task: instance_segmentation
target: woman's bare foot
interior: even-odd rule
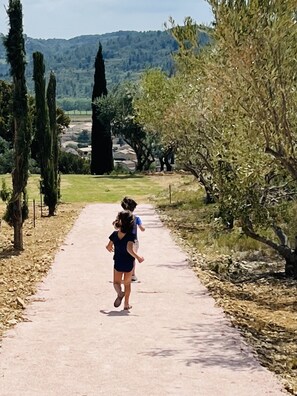
[[[125,305],[124,310],[128,310],[132,309],[132,306],[130,305],[127,306],[126,307]]]

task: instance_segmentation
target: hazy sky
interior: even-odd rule
[[[138,31],[157,30],[164,30],[164,23],[167,22],[170,16],[179,24],[183,24],[184,18],[189,15],[198,23],[210,24],[212,20],[212,13],[207,1],[203,0],[22,0],[24,33],[33,38],[71,38],[76,36],[92,34],[100,34],[124,30],[134,30]],[[9,1],[0,0],[1,4],[0,11],[0,33],[8,34],[8,19],[5,8],[9,5]]]

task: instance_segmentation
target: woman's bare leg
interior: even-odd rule
[[[133,269],[131,272],[125,273],[124,274],[124,287],[125,293],[124,308],[127,309],[130,307],[131,309],[131,307],[129,304],[129,299],[131,292],[131,281]]]

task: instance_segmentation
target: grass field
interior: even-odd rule
[[[132,196],[136,201],[143,202],[149,202],[157,195],[168,189],[168,186],[173,184],[183,176],[171,175],[160,175],[156,176],[144,175],[120,175],[106,176],[84,175],[61,175],[61,203],[114,203],[119,202],[125,195]],[[27,186],[29,202],[34,199],[40,201],[39,185],[40,175],[30,175]],[[8,174],[0,176],[0,184],[4,179],[7,187],[11,188],[11,175]]]
[[[78,122],[91,122],[92,118],[92,113],[90,112],[75,113],[71,112],[66,112],[66,114],[70,117],[71,123]]]

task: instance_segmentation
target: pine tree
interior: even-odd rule
[[[23,33],[22,12],[22,6],[20,0],[10,0],[7,12],[9,18],[10,26],[9,33],[4,39],[7,55],[7,60],[10,65],[10,72],[13,79],[13,107],[14,129],[14,168],[12,174],[12,179],[13,189],[11,198],[8,204],[5,220],[14,227],[14,248],[17,250],[23,250],[23,223],[28,214],[28,210],[26,192],[26,187],[28,179],[28,164],[30,148],[31,133],[28,108],[27,95],[27,90],[25,74],[26,57]]]
[[[102,51],[102,46],[99,42],[99,47],[95,61],[94,86],[92,96],[92,126],[91,141],[92,145],[91,166],[91,174],[101,175],[106,173],[110,173],[113,169],[112,141],[111,134],[110,122],[102,120],[97,112],[98,108],[95,103],[96,99],[107,95],[105,72],[105,66]]]
[[[39,52],[33,52],[33,77],[35,85],[35,95],[36,117],[36,139],[38,143],[39,150],[38,155],[40,165],[41,177],[41,191],[44,195],[44,202],[49,208],[49,216],[54,215],[56,203],[56,194],[53,157],[53,145],[50,127],[49,117],[45,94],[46,94],[45,86],[46,86],[44,74],[45,70],[43,54]]]

